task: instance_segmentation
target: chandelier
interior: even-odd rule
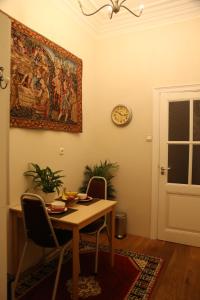
[[[134,12],[127,7],[128,6],[123,5],[126,0],[122,0],[120,3],[120,0],[108,0],[111,2],[108,4],[106,4],[102,6],[93,12],[89,13],[85,13],[83,9],[83,7],[80,1],[78,0],[81,10],[83,14],[83,15],[87,16],[91,16],[97,13],[101,10],[105,8],[106,6],[109,9],[110,17],[111,20],[114,12],[115,14],[119,12],[121,8],[123,8],[130,12],[132,14],[136,17],[140,17],[143,11],[144,7],[144,5],[140,5],[139,10],[138,8],[138,13]]]

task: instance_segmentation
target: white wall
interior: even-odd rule
[[[7,224],[8,206],[7,208],[8,200],[8,148],[9,120],[9,86],[5,89],[0,89],[0,135],[1,139],[0,154],[0,192],[1,190],[0,199],[0,299],[7,299],[7,235]],[[0,48],[0,66],[4,66],[4,76],[5,78],[10,76],[10,40],[9,36],[10,28],[10,23],[8,19],[4,15],[0,14],[0,27],[5,29],[0,31],[0,41],[1,39]]]
[[[145,141],[147,135],[152,135],[152,88],[160,86],[182,84],[199,83],[200,79],[200,38],[199,34],[200,20],[195,20],[134,33],[97,41],[90,36],[84,29],[84,25],[79,25],[69,12],[60,10],[54,0],[49,1],[1,0],[0,8],[10,15],[83,59],[83,134],[71,134],[63,132],[42,131],[23,129],[10,129],[10,190],[12,194],[12,202],[16,201],[25,187],[25,180],[22,174],[27,167],[28,162],[37,162],[44,165],[49,164],[53,167],[65,170],[66,177],[65,182],[68,189],[77,189],[82,179],[82,172],[85,165],[107,159],[118,162],[120,166],[118,174],[114,181],[118,194],[119,207],[128,213],[128,232],[149,237],[150,231],[151,177],[151,158],[152,144]],[[115,127],[111,122],[110,115],[113,106],[119,103],[125,103],[132,107],[133,113],[133,119],[129,126],[122,128]],[[59,157],[58,153],[61,146],[65,148],[65,155]]]
[[[151,176],[151,165],[152,143],[146,142],[146,136],[152,135],[153,87],[182,84],[200,83],[200,19],[178,24],[173,24],[156,29],[148,30],[101,40],[98,45],[96,83],[95,89],[96,95],[96,101],[93,105],[98,107],[98,115],[96,120],[97,128],[101,128],[101,131],[97,129],[99,137],[98,141],[96,145],[98,149],[119,163],[120,167],[119,175],[115,181],[118,191],[118,198],[120,208],[128,213],[128,232],[144,236],[149,236],[150,232]],[[133,120],[126,128],[118,128],[113,125],[110,120],[110,113],[113,107],[120,103],[124,103],[131,107],[133,112]]]
[[[8,1],[1,2],[0,8],[9,15],[53,41],[79,57],[83,60],[83,79],[82,83],[83,89],[83,133],[77,134],[63,132],[10,128],[10,177],[11,203],[18,201],[20,195],[25,189],[26,180],[23,176],[23,172],[27,169],[28,162],[36,162],[44,166],[49,165],[55,169],[63,169],[66,176],[64,180],[67,187],[72,190],[76,190],[81,183],[84,166],[90,161],[94,154],[94,150],[91,146],[91,136],[90,132],[92,128],[90,120],[93,113],[90,109],[90,104],[93,100],[94,80],[93,75],[95,47],[94,41],[90,36],[87,31],[72,18],[67,11],[63,11],[56,5],[56,1],[38,1]],[[64,155],[60,157],[59,152],[60,147],[64,147]]]
[[[10,203],[13,204],[19,202],[20,196],[26,189],[26,180],[22,174],[27,168],[29,162],[36,162],[44,166],[50,165],[54,169],[63,169],[66,176],[64,180],[68,189],[75,190],[79,187],[82,180],[84,167],[93,157],[94,153],[94,149],[90,147],[91,143],[89,131],[92,129],[90,119],[93,113],[89,108],[89,104],[93,99],[94,83],[93,72],[95,55],[95,42],[85,29],[75,21],[67,12],[61,10],[56,1],[19,1],[2,0],[0,4],[0,9],[7,14],[58,44],[82,59],[83,61],[83,79],[82,83],[83,89],[83,133],[75,134],[63,132],[26,129],[10,128],[9,143],[10,141],[9,158],[10,172],[9,181]],[[60,157],[59,152],[60,147],[64,147],[64,155]],[[12,263],[9,259],[8,271],[12,273]],[[37,252],[37,249],[32,249],[33,253]],[[11,259],[12,251],[9,256]],[[85,117],[87,110],[87,118]],[[4,265],[6,270],[5,260]]]

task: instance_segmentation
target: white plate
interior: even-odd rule
[[[67,211],[68,208],[66,207],[65,206],[64,210],[60,211],[51,210],[50,208],[47,208],[48,213],[53,214],[59,214]]]
[[[79,199],[78,197],[78,201],[81,202],[87,202],[92,200],[93,198],[88,196],[86,199]]]

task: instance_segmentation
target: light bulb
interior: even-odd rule
[[[141,13],[144,9],[144,5],[142,3],[139,7],[139,11],[140,9]]]
[[[107,7],[108,14],[109,18],[111,17],[113,9],[111,5]]]
[[[111,5],[107,7],[108,13],[111,14],[112,12],[112,6]]]

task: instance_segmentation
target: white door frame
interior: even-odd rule
[[[152,155],[152,186],[151,209],[151,221],[150,236],[152,239],[156,239],[158,235],[157,233],[158,223],[158,213],[159,191],[159,177],[160,173],[159,158],[160,153],[159,150],[159,130],[160,130],[159,126],[160,104],[160,100],[163,93],[180,92],[200,91],[200,84],[193,84],[189,85],[183,85],[171,86],[155,88],[153,90],[153,132]]]

